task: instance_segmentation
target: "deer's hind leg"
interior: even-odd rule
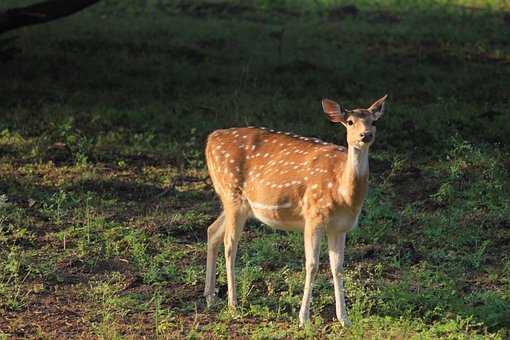
[[[219,248],[224,238],[225,230],[225,215],[223,211],[218,218],[208,227],[207,258],[206,279],[205,284],[204,295],[206,298],[207,306],[210,307],[214,301],[216,281],[216,265]]]
[[[228,290],[228,306],[235,308],[237,303],[235,276],[235,262],[238,245],[245,223],[249,216],[249,213],[247,208],[237,204],[233,204],[229,205],[225,205],[225,232],[224,236],[225,256]]]

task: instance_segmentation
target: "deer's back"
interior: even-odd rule
[[[247,201],[257,218],[269,225],[275,225],[277,221],[285,221],[295,224],[302,219],[304,211],[308,205],[326,209],[334,209],[334,190],[337,186],[337,173],[341,171],[346,159],[346,149],[314,138],[260,128],[233,128],[215,131],[209,136],[206,151],[207,164],[215,188],[224,203],[236,200]]]

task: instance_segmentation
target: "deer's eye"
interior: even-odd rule
[[[374,121],[376,120],[372,121],[371,125],[374,126],[376,126],[376,121]]]
[[[348,120],[347,123],[350,127],[351,126],[354,124],[352,120]]]

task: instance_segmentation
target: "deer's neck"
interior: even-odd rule
[[[361,206],[365,197],[368,185],[369,166],[368,157],[368,148],[359,149],[349,146],[348,149],[348,154],[346,163],[338,181],[339,185],[339,198],[349,207],[354,210],[358,210]]]

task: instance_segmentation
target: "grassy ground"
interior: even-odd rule
[[[0,68],[0,337],[55,337],[150,338],[210,337],[299,338],[323,337],[382,338],[508,338],[510,334],[510,147],[509,98],[510,60],[508,3],[491,2],[491,7],[480,7],[481,2],[381,1],[347,6],[337,1],[268,1],[199,3],[155,1],[141,7],[136,1],[106,1],[72,18],[15,32],[22,53]],[[344,330],[334,319],[334,301],[327,254],[323,251],[312,307],[312,325],[302,330],[296,326],[304,276],[302,234],[273,231],[255,222],[249,224],[241,242],[237,265],[240,309],[234,314],[225,307],[226,281],[223,264],[219,264],[219,305],[206,311],[202,294],[205,272],[206,229],[221,210],[208,180],[203,155],[205,135],[219,127],[262,125],[344,144],[344,131],[329,124],[321,113],[320,98],[331,97],[350,107],[364,106],[386,93],[390,94],[387,113],[378,125],[378,136],[371,152],[371,187],[358,230],[349,234],[346,258],[346,288],[353,327]],[[5,6],[28,2],[6,1]]]

